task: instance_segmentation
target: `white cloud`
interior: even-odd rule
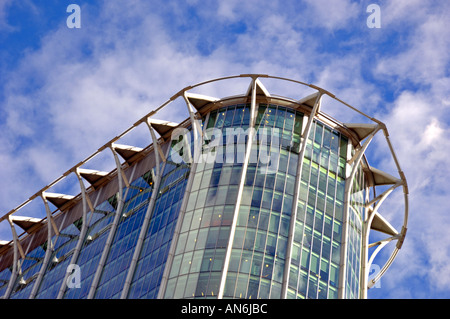
[[[11,70],[9,83],[5,87],[6,103],[5,108],[6,118],[1,128],[5,133],[2,137],[2,166],[9,170],[1,170],[0,177],[4,185],[12,184],[1,193],[1,211],[8,211],[71,167],[95,151],[106,142],[125,130],[141,117],[157,107],[182,88],[199,81],[226,74],[232,69],[225,62],[213,58],[208,60],[199,55],[191,55],[181,51],[162,27],[159,17],[132,7],[125,17],[120,15],[124,8],[107,2],[99,17],[90,17],[84,10],[82,29],[74,30],[62,26],[44,37],[40,48],[25,55],[17,69]],[[179,121],[186,119],[182,112],[176,112],[172,109],[161,113],[157,118]],[[125,38],[121,29],[123,23],[132,23]],[[91,52],[86,58],[79,54],[82,48],[89,48]],[[95,21],[105,21],[106,24],[98,25]],[[34,177],[25,177],[25,171]],[[150,135],[146,139],[150,144]]]
[[[240,19],[245,18],[252,20],[257,19],[261,19],[265,16],[269,15],[277,9],[279,9],[279,3],[275,1],[266,2],[262,2],[257,0],[249,0],[245,1],[235,0],[230,0],[228,1],[219,1],[217,9],[217,14],[219,18],[224,19],[230,21],[236,21]]]
[[[429,146],[434,145],[439,148],[440,141],[444,139],[443,132],[444,134],[444,129],[441,128],[441,124],[437,118],[431,118],[431,122],[426,126],[422,140],[421,144],[423,144]]]
[[[8,16],[7,11],[12,2],[12,0],[5,0],[1,2],[0,3],[0,31],[5,32],[5,31],[8,32],[14,31],[15,28],[8,23]]]
[[[383,286],[392,291],[389,295],[401,298],[428,298],[432,296],[448,297],[450,253],[450,236],[448,232],[449,219],[446,208],[450,192],[448,187],[450,178],[450,157],[448,156],[450,128],[449,106],[450,88],[449,66],[450,60],[450,42],[448,37],[442,36],[442,32],[448,28],[448,20],[442,12],[447,11],[448,2],[433,3],[420,1],[395,1],[382,5],[383,28],[396,34],[398,41],[394,50],[384,55],[380,55],[375,70],[375,75],[388,85],[396,95],[393,102],[376,116],[386,123],[397,156],[408,181],[409,191],[409,214],[408,231],[405,243],[392,267],[382,280]],[[378,158],[381,168],[387,171],[395,171],[394,162]],[[401,207],[387,205],[391,216],[402,216]],[[398,286],[408,286],[413,288],[399,291]],[[375,144],[375,148],[380,146],[381,137]]]
[[[329,30],[338,30],[347,27],[349,22],[358,15],[361,10],[360,6],[358,3],[347,0],[337,0],[333,1],[321,0],[308,0],[305,1],[308,5],[306,16],[311,18],[307,20],[313,25],[323,27]]]
[[[450,236],[448,232],[448,226],[450,222],[446,209],[450,192],[447,186],[450,179],[450,158],[447,151],[450,147],[450,141],[445,137],[450,135],[450,129],[444,120],[447,110],[438,104],[443,93],[438,94],[418,92],[404,92],[396,100],[390,113],[385,115],[382,119],[388,127],[393,145],[407,179],[409,188],[409,216],[408,231],[404,247],[400,253],[387,280],[394,283],[410,281],[421,277],[428,285],[428,289],[434,291],[446,291],[450,281],[450,277],[447,266],[450,262]],[[401,207],[387,205],[388,210],[393,215],[402,216]],[[382,161],[381,167],[389,171],[394,169],[392,162]],[[421,292],[410,292],[412,296],[418,297]]]
[[[88,5],[82,8],[82,28],[77,30],[69,29],[62,25],[45,36],[39,49],[27,52],[17,69],[13,70],[6,88],[7,102],[6,106],[7,120],[2,130],[8,133],[13,144],[7,144],[8,161],[25,154],[19,152],[14,143],[37,144],[33,149],[33,156],[25,156],[17,168],[39,169],[39,183],[33,184],[35,190],[50,182],[54,178],[53,171],[42,169],[48,164],[50,154],[56,155],[61,167],[69,168],[93,152],[104,143],[127,128],[139,118],[165,101],[183,87],[207,79],[241,73],[268,73],[308,81],[315,75],[323,85],[342,89],[346,86],[336,84],[353,75],[352,91],[343,96],[355,96],[355,88],[359,87],[357,95],[359,100],[372,90],[369,85],[362,88],[358,67],[351,66],[361,62],[354,56],[337,61],[331,57],[321,60],[324,55],[316,52],[316,43],[296,27],[297,20],[279,4],[269,3],[263,5],[244,2],[232,2],[215,7],[203,7],[199,9],[204,17],[218,9],[225,18],[234,12],[233,20],[249,21],[247,32],[236,36],[231,42],[219,43],[211,55],[205,56],[194,49],[184,50],[184,43],[176,42],[180,38],[160,13],[161,7],[151,13],[158,5],[139,1],[131,1],[126,3],[104,2],[97,16],[92,16]],[[333,15],[333,25],[345,19],[343,9],[354,12],[354,5],[347,1],[337,3],[337,16]],[[17,204],[17,193],[13,197],[8,191],[2,194],[5,210]],[[166,110],[157,116],[176,121],[182,120],[176,113]],[[13,183],[14,175],[2,170],[2,180]],[[335,78],[335,74],[345,74],[344,78]]]
[[[433,82],[442,77],[449,76],[448,71],[449,69],[450,53],[448,49],[450,46],[450,38],[443,34],[444,30],[448,29],[449,25],[448,18],[438,12],[423,17],[418,26],[415,26],[411,33],[404,50],[390,57],[384,57],[377,66],[376,71],[383,76],[397,76],[401,81],[401,83],[408,82],[426,85]]]
[[[419,0],[398,0],[396,1],[381,1],[380,6],[381,10],[383,27],[390,28],[400,28],[403,32],[405,27],[409,28],[422,21],[431,12],[438,7],[446,6],[446,1],[432,1],[434,2]]]

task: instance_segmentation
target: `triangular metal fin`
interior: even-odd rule
[[[380,170],[373,167],[368,168],[371,172],[373,176],[374,181],[374,185],[372,186],[389,185],[393,185],[399,182],[401,180],[385,172]]]
[[[394,236],[398,235],[398,233],[394,227],[380,214],[376,212],[373,218],[372,224],[371,225],[371,229],[384,233],[389,235]]]
[[[271,96],[267,89],[265,87],[258,78],[255,80],[256,84],[256,95],[264,95],[265,97],[269,97]],[[247,90],[246,96],[250,96],[251,98],[252,92],[252,84],[251,82]]]
[[[355,132],[361,142],[363,140],[373,132],[374,132],[378,125],[377,124],[357,123],[345,123],[344,125]]]
[[[314,107],[316,101],[318,96],[319,96],[320,92],[315,92],[299,100],[298,103],[301,104],[306,105],[312,108]]]

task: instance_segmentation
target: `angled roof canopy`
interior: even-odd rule
[[[374,185],[372,186],[389,185],[393,185],[399,182],[401,180],[385,172],[380,170],[373,167],[369,167],[374,179]]]
[[[78,168],[78,172],[79,172],[81,177],[82,177],[88,182],[95,188],[102,184],[103,177],[104,178],[110,173],[106,172],[88,169]]]
[[[219,100],[218,98],[208,96],[189,92],[186,92],[185,95],[188,100],[195,109],[200,113],[202,113],[202,110],[207,104],[215,102]]]
[[[376,211],[371,225],[371,229],[390,235],[394,236],[398,234],[396,230],[382,215],[377,212]]]
[[[317,98],[319,96],[320,92],[316,92],[314,93],[309,95],[303,98],[298,101],[299,104],[303,104],[308,106],[312,108],[313,108]]]
[[[138,147],[131,146],[118,144],[113,143],[112,146],[117,153],[126,161],[129,162],[133,162],[135,156],[140,153],[143,149]]]
[[[160,136],[164,138],[165,135],[173,129],[179,125],[180,124],[168,121],[160,120],[150,118],[149,117],[148,122],[155,130]]]
[[[38,218],[29,217],[21,216],[17,216],[11,215],[13,216],[10,216],[11,221],[28,233],[30,232],[30,231],[33,227],[34,226],[38,224],[43,224],[43,220]]]
[[[10,241],[0,240],[0,249],[6,246],[12,245],[12,241]]]
[[[61,194],[53,193],[47,193],[46,191],[45,196],[45,198],[55,206],[59,209],[62,210],[63,207],[68,204],[71,200],[75,198],[74,196],[70,195]]]
[[[256,79],[256,95],[264,95],[265,97],[269,97],[271,96],[267,89],[265,87],[259,80],[260,79]],[[252,83],[250,83],[249,87],[247,90],[246,96],[251,96],[252,94]]]
[[[377,124],[355,123],[346,123],[344,125],[355,132],[359,139],[361,141],[365,139],[368,136],[376,129],[378,125]]]

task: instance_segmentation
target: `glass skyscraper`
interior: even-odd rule
[[[367,298],[367,289],[376,284],[393,261],[405,238],[408,212],[408,191],[405,177],[399,165],[384,124],[349,105],[323,89],[310,84],[283,78],[250,74],[216,79],[187,87],[138,121],[129,129],[109,142],[17,207],[1,217],[0,222],[9,223],[12,239],[0,241],[0,297],[13,299],[28,298],[34,299],[185,298],[246,298],[250,299],[319,298]],[[398,178],[369,165],[365,150],[378,132],[383,132],[390,153],[384,155],[393,159]],[[246,78],[250,85],[244,94],[220,99],[194,92],[210,84],[233,81]],[[380,214],[379,207],[396,188],[403,190],[405,212],[399,229],[395,227]],[[322,112],[322,99],[325,95],[363,116],[367,123],[343,123]],[[263,84],[264,79],[286,82],[310,89],[314,92],[300,100],[272,95]],[[180,124],[152,118],[176,100],[185,101],[188,118]],[[148,126],[149,146],[142,148],[120,144],[121,138],[140,125]],[[92,158],[108,151],[117,165],[110,173],[86,168]],[[80,192],[74,196],[50,192],[54,187],[70,175],[78,181]],[[383,267],[373,276],[369,276],[374,259],[389,242],[395,245]],[[21,211],[30,203],[38,203],[35,217],[20,216]],[[376,241],[370,244],[374,230]]]

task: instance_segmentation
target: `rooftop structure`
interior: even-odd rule
[[[111,140],[18,206],[0,217],[0,223],[9,223],[12,239],[0,241],[0,297],[5,298],[367,298],[367,288],[373,287],[393,262],[405,239],[408,219],[408,186],[384,124],[317,86],[289,79],[260,74],[245,74],[215,79],[186,87]],[[391,157],[396,168],[395,176],[371,166],[365,152],[377,134],[383,134],[389,152],[384,156]],[[395,189],[403,189],[404,211],[401,225],[393,226],[381,212],[381,205]],[[243,94],[218,98],[199,93],[206,85],[237,80],[248,81],[248,90]],[[342,110],[355,112],[364,119],[364,123],[348,123],[345,118],[335,119],[322,110],[324,96],[337,103]],[[183,101],[189,117],[179,124],[153,118],[175,102]],[[278,85],[296,85],[300,92],[310,91],[305,97],[296,99],[274,95],[267,90],[263,81],[276,81]],[[120,144],[126,135],[142,125],[148,129],[149,144],[144,148]],[[93,158],[109,153],[116,165],[110,172],[88,168]],[[390,243],[394,248],[376,276],[368,276],[376,255]],[[53,190],[69,176],[79,184],[79,194],[59,194]],[[22,216],[22,210],[33,203],[44,213],[41,218]],[[377,241],[370,242],[375,231]]]

